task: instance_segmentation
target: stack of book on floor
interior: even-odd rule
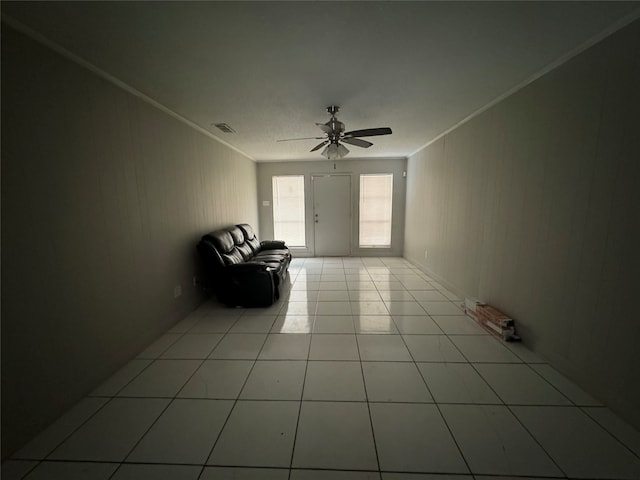
[[[519,341],[520,337],[516,333],[514,320],[495,308],[479,301],[467,298],[464,305],[465,313],[478,322],[481,326],[491,333],[501,338],[506,341]]]

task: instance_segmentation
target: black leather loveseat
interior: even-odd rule
[[[286,278],[291,258],[290,251],[282,241],[259,241],[250,225],[246,224],[239,224],[214,231],[203,236],[196,248],[203,260],[208,283],[212,285],[220,301],[229,306],[257,307],[272,305],[280,296],[280,292]]]

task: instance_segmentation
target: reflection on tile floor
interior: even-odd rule
[[[2,479],[14,479],[178,479],[183,480],[246,479],[429,480],[537,478],[640,479],[640,434],[521,344],[503,344],[465,316],[455,295],[401,258],[312,258],[293,260],[283,298],[272,307],[260,309],[228,309],[210,300],[177,324],[81,402],[2,465]]]

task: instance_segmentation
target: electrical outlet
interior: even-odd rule
[[[424,254],[424,259],[426,260],[428,255],[428,251],[429,250],[425,249]]]
[[[181,296],[182,294],[182,286],[180,285],[178,285],[174,287],[174,298],[177,298]]]

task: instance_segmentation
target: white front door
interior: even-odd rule
[[[312,175],[314,208],[314,236],[315,256],[349,256],[351,252],[351,175]]]

